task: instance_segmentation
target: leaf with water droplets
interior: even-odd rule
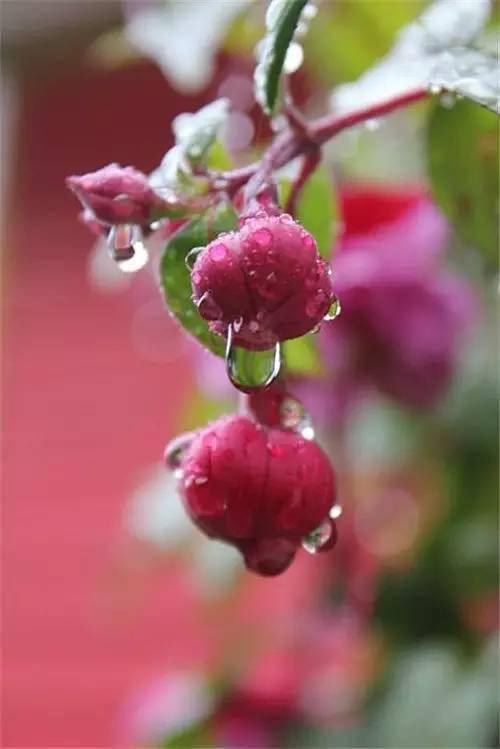
[[[237,215],[231,206],[219,206],[214,215],[206,215],[191,221],[174,234],[168,242],[162,257],[160,268],[160,276],[161,286],[169,309],[187,331],[214,353],[224,357],[225,344],[223,339],[210,331],[207,324],[200,315],[191,298],[192,290],[189,270],[186,265],[186,256],[194,247],[205,246],[212,238],[220,233],[234,229],[237,225]]]
[[[216,139],[218,131],[226,120],[229,112],[229,100],[222,98],[212,102],[195,113],[182,113],[174,119],[172,127],[176,140],[176,144],[180,146],[189,161],[196,164],[202,163]]]
[[[403,29],[390,53],[371,69],[354,82],[342,85],[333,91],[331,102],[335,111],[345,114],[389,101],[395,98],[426,89],[438,93],[444,88],[458,93],[498,112],[498,63],[494,58],[476,50],[473,46],[486,25],[491,9],[490,0],[437,0],[414,22]]]
[[[492,262],[496,264],[498,235],[498,119],[494,114],[467,101],[457,101],[452,109],[446,109],[437,104],[429,120],[427,139],[428,165],[434,198],[440,207],[451,220],[460,236],[467,242],[482,250]]]
[[[255,92],[256,98],[266,113],[271,115],[276,113],[280,79],[282,74],[287,52],[299,23],[303,9],[307,4],[309,0],[272,0],[267,11],[266,20],[267,33],[261,44],[262,44],[260,59],[255,71]]]

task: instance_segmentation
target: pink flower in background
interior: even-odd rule
[[[443,395],[452,376],[464,329],[474,316],[476,304],[472,291],[466,281],[444,267],[442,255],[448,234],[446,223],[424,192],[417,188],[397,191],[377,186],[355,186],[344,189],[341,196],[344,225],[344,233],[334,253],[333,268],[334,288],[342,303],[342,314],[334,323],[324,326],[320,336],[320,345],[328,376],[298,390],[308,406],[324,421],[335,421],[359,399],[374,391],[414,407],[429,407]]]
[[[164,202],[150,186],[147,178],[143,173],[132,167],[122,167],[117,164],[113,163],[94,172],[83,175],[70,176],[66,180],[66,184],[78,198],[86,210],[85,219],[87,224],[92,217],[105,224],[147,224],[155,218],[155,209],[159,208]]]

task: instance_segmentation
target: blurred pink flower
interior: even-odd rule
[[[465,280],[444,267],[442,255],[448,234],[447,225],[424,191],[417,188],[396,191],[376,186],[353,186],[344,189],[341,196],[344,225],[343,235],[335,251],[333,263],[334,287],[342,303],[342,314],[335,322],[324,326],[320,336],[320,345],[328,376],[298,389],[300,394],[314,414],[324,421],[336,421],[358,400],[375,391],[417,408],[429,407],[443,395],[452,376],[464,329],[474,316],[476,305],[472,290]]]

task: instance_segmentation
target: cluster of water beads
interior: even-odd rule
[[[143,268],[147,263],[149,258],[147,250],[143,242],[143,235],[141,227],[137,225],[126,224],[112,226],[107,237],[107,244],[112,258],[117,264],[121,271],[125,273],[133,273]]]

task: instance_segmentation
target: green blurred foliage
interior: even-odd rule
[[[457,101],[450,110],[437,103],[430,117],[427,136],[428,142],[428,166],[435,200],[450,219],[462,239],[484,253],[492,265],[497,262],[499,224],[498,205],[499,183],[499,141],[498,118],[495,114],[467,101]]]
[[[336,3],[328,2],[323,4],[320,11],[311,24],[308,34],[304,41],[306,67],[323,85],[330,86],[338,82],[354,80],[390,50],[397,32],[417,16],[426,3],[422,0],[406,0],[399,2],[392,0],[338,0]]]

